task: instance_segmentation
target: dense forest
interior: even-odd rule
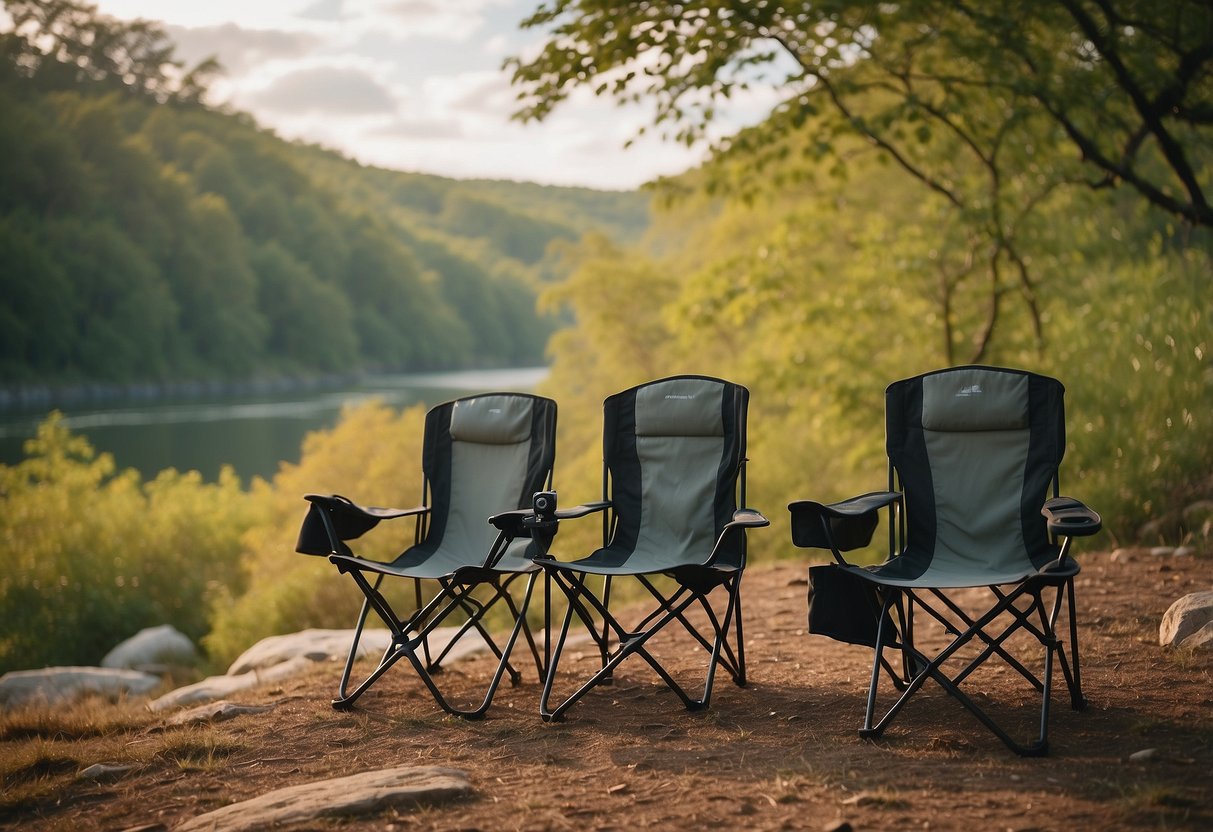
[[[634,4],[573,0],[547,4],[526,22],[546,37],[547,50],[513,64],[522,118],[542,118],[577,86],[659,102],[657,125],[675,140],[699,141],[717,103],[751,85],[774,84],[790,95],[763,123],[722,140],[709,163],[637,194],[604,195],[504,183],[457,182],[360,168],[318,149],[283,145],[242,118],[175,101],[49,88],[23,68],[5,88],[28,126],[73,114],[36,149],[4,121],[5,145],[29,158],[75,159],[96,141],[147,177],[182,200],[177,214],[103,198],[105,176],[87,193],[32,179],[22,187],[57,196],[45,204],[93,207],[44,215],[6,204],[1,245],[64,282],[69,266],[51,261],[90,247],[143,265],[124,272],[73,260],[99,293],[106,279],[160,285],[164,263],[193,262],[206,286],[190,286],[202,305],[233,274],[211,260],[246,255],[244,293],[268,281],[326,324],[305,298],[332,298],[354,333],[343,353],[358,367],[389,355],[412,362],[430,346],[394,341],[415,326],[411,301],[358,310],[405,277],[460,321],[482,285],[525,287],[479,309],[499,321],[516,314],[549,322],[533,345],[511,343],[501,355],[526,355],[546,337],[552,373],[541,389],[560,403],[556,486],[566,504],[599,496],[602,400],[612,392],[672,372],[719,374],[751,388],[749,500],[774,522],[751,539],[754,560],[805,555],[790,546],[785,507],[791,499],[836,499],[885,486],[882,392],[889,381],[956,363],[1004,364],[1054,375],[1066,385],[1068,444],[1060,487],[1102,512],[1106,531],[1082,551],[1182,542],[1207,559],[1213,551],[1213,520],[1185,509],[1213,500],[1213,304],[1213,214],[1213,16],[1206,4],[1109,2],[736,4],[722,0]],[[345,493],[372,504],[415,504],[423,411],[372,404],[349,410],[335,428],[309,436],[299,463],[252,484],[168,471],[148,483],[50,418],[20,465],[0,469],[0,530],[17,563],[0,580],[0,616],[25,623],[0,640],[0,668],[89,661],[139,627],[170,621],[201,640],[219,667],[259,637],[309,626],[347,626],[357,602],[324,560],[293,554],[305,491]],[[599,534],[598,523],[562,526],[556,554],[577,553]],[[253,304],[229,339],[273,332],[273,314]],[[85,305],[29,301],[20,316],[61,316],[100,304],[100,293]],[[183,344],[177,353],[131,357],[199,367],[204,359]],[[369,555],[397,552],[412,528],[367,543]],[[193,233],[212,235],[203,250],[171,243]],[[409,269],[350,269],[351,263],[408,262]],[[109,128],[68,129],[87,114]],[[22,293],[44,292],[39,281],[13,279]],[[118,245],[131,232],[159,246]],[[182,303],[166,285],[159,293],[166,308]],[[297,369],[317,358],[270,358]],[[271,209],[244,214],[262,192]],[[313,338],[296,350],[330,349]],[[762,65],[785,73],[763,82]],[[26,357],[17,372],[41,374]],[[293,213],[314,201],[315,218]]]
[[[536,296],[545,284],[561,277],[559,261],[548,252],[552,241],[573,241],[591,228],[634,241],[648,223],[647,195],[456,180],[368,168],[321,148],[283,141],[245,115],[207,108],[198,101],[208,66],[173,75],[172,47],[154,25],[116,22],[77,4],[9,2],[5,9],[22,25],[0,36],[0,326],[0,387],[88,383],[158,383],[541,364],[555,318],[536,312]]]

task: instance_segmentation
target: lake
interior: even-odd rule
[[[165,468],[199,471],[209,481],[215,480],[222,464],[231,464],[246,484],[252,476],[271,477],[283,461],[298,463],[304,436],[309,432],[334,426],[343,406],[376,398],[395,408],[423,403],[429,406],[465,395],[506,390],[528,392],[546,376],[547,368],[510,369],[370,377],[349,388],[252,397],[195,399],[172,402],[113,404],[92,408],[61,408],[70,431],[87,437],[96,450],[113,454],[119,468],[136,468],[146,480]],[[0,413],[0,464],[15,464],[24,458],[22,447],[46,413]]]

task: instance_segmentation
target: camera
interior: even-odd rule
[[[546,520],[553,519],[557,505],[557,496],[555,492],[547,491],[536,492],[533,496],[533,509],[536,515],[542,520]]]

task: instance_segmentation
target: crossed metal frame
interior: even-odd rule
[[[657,600],[657,607],[629,630],[609,610],[611,581],[616,575],[604,576],[602,599],[586,584],[591,573],[581,573],[545,563],[548,578],[563,592],[568,601],[554,652],[547,656],[547,673],[540,701],[540,714],[545,721],[560,720],[566,710],[597,686],[612,683],[614,669],[630,655],[640,655],[690,711],[708,708],[717,666],[723,667],[738,687],[746,685],[741,602],[739,588],[743,570],[712,567],[687,567],[701,573],[700,580],[678,580],[677,590],[667,596],[643,573],[631,575]],[[710,656],[702,694],[697,698],[692,697],[645,647],[648,641],[672,621],[677,621]],[[550,704],[556,674],[574,614],[581,620],[599,651],[601,668],[554,709]],[[686,617],[685,612],[697,602],[703,610],[712,629],[712,641]],[[724,587],[728,597],[723,617],[717,615],[708,597],[717,587]],[[549,582],[545,621],[547,634],[551,633]],[[728,634],[731,628],[736,631],[736,648],[729,644]],[[595,624],[595,614],[601,621],[601,629]]]
[[[1082,694],[1074,597],[1074,574],[1065,573],[1031,577],[1008,591],[996,586],[985,587],[998,599],[994,606],[974,619],[940,589],[930,588],[929,593],[946,609],[946,613],[924,600],[924,594],[907,587],[879,585],[884,596],[878,628],[872,674],[861,737],[879,737],[908,701],[929,679],[933,679],[1013,751],[1024,756],[1042,756],[1048,753],[1048,733],[1054,658],[1058,658],[1074,710],[1084,710],[1088,702]],[[1014,739],[960,688],[963,681],[995,653],[1027,681],[1042,697],[1038,738],[1024,744]],[[953,640],[930,659],[914,643],[914,607],[918,606],[943,626]],[[1045,649],[1043,680],[1031,671],[1002,645],[1017,631],[1029,632]],[[882,717],[874,723],[880,668],[885,667],[901,695]],[[942,666],[975,637],[986,647],[953,676],[945,672]],[[885,647],[903,650],[902,677],[894,673],[882,655]],[[1056,626],[1063,604],[1067,612],[1070,660]],[[1013,619],[995,636],[986,630],[1006,614]],[[899,633],[885,633],[891,618],[886,613],[896,607]],[[1045,592],[1051,587],[1054,591],[1051,604],[1046,603]],[[1016,603],[1026,596],[1031,601],[1021,609]],[[1067,540],[1058,562],[1064,558]]]
[[[521,675],[510,663],[509,659],[519,635],[523,634],[535,662],[539,681],[543,682],[546,667],[526,619],[526,614],[539,572],[496,573],[488,567],[461,570],[457,575],[435,579],[441,589],[427,604],[422,604],[421,579],[414,578],[416,610],[404,620],[400,618],[379,589],[387,574],[379,573],[372,584],[361,570],[344,561],[332,558],[340,571],[349,573],[362,592],[364,597],[353,640],[338,688],[338,696],[331,701],[334,708],[347,709],[388,670],[404,657],[408,659],[439,706],[448,713],[470,719],[483,719],[503,677],[508,673],[512,686],[520,683]],[[461,708],[452,704],[439,688],[433,677],[442,671],[442,663],[456,643],[471,629],[476,629],[499,662],[480,705],[472,708]],[[364,625],[372,609],[392,633],[392,640],[375,669],[351,692],[349,683]],[[499,600],[505,604],[513,618],[513,626],[504,648],[499,647],[483,624],[483,618]],[[431,656],[429,637],[451,614],[462,611],[468,617],[436,658]],[[511,585],[525,574],[527,581],[522,603],[517,604],[509,590]],[[485,601],[472,595],[476,587],[492,586],[492,595]],[[494,551],[504,548],[504,536],[499,536]]]

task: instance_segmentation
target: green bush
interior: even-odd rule
[[[72,435],[58,414],[51,414],[26,446],[27,458],[16,466],[0,466],[0,540],[5,562],[0,579],[0,618],[6,623],[0,639],[0,671],[51,665],[95,664],[117,643],[147,626],[170,624],[196,640],[209,629],[207,598],[220,584],[239,594],[241,538],[255,514],[255,505],[230,469],[223,470],[217,483],[205,483],[197,472],[180,473],[170,468],[146,484],[133,469],[118,471],[110,454],[97,455],[85,438]]]
[[[1184,507],[1213,488],[1213,322],[1207,296],[1211,262],[1205,253],[1193,250],[1183,255],[1158,253],[1147,260],[1118,264],[1107,272],[1074,283],[1056,310],[1056,331],[1048,369],[1067,385],[1068,453],[1061,490],[1081,498],[1100,511],[1115,543],[1180,543],[1178,517]],[[1153,532],[1140,533],[1147,522],[1158,520]]]
[[[351,628],[362,597],[350,579],[340,576],[326,558],[298,555],[294,550],[299,527],[307,508],[304,493],[341,493],[362,504],[407,507],[421,502],[421,446],[425,408],[416,406],[399,413],[381,403],[373,402],[346,409],[334,429],[314,432],[305,439],[300,463],[284,466],[271,482],[255,481],[250,493],[261,512],[244,537],[241,579],[219,587],[211,598],[212,630],[203,641],[213,661],[228,663],[260,638],[312,627]],[[413,541],[414,525],[410,517],[386,523],[359,540],[359,553],[388,560]]]

